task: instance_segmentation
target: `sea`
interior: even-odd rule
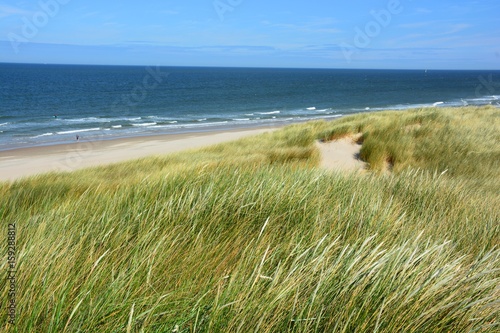
[[[412,108],[443,107],[471,105],[489,105],[500,106],[500,71],[387,70],[235,68],[93,66],[75,65],[0,64],[0,150],[75,142],[77,140],[105,140],[138,136],[272,126],[316,119],[333,119],[351,114],[384,110],[404,110]]]

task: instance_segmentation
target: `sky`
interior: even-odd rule
[[[473,69],[500,70],[500,0],[471,1],[467,0],[313,0],[193,0],[189,1],[171,0],[124,1],[86,0],[38,0],[30,1],[0,0],[0,62],[19,63],[188,66],[323,68],[428,69]]]

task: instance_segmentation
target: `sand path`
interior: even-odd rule
[[[362,172],[365,168],[366,164],[359,159],[359,155],[361,146],[355,142],[355,138],[351,137],[348,137],[329,142],[317,142],[317,146],[321,153],[321,159],[320,166],[325,169],[329,170],[352,171],[358,171]]]

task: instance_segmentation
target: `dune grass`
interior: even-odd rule
[[[500,255],[498,132],[499,109],[488,108],[464,108],[364,114],[329,122],[320,121],[294,125],[276,132],[195,151],[145,159],[69,173],[43,175],[0,185],[0,217],[4,223],[17,223],[17,245],[17,322],[14,327],[6,325],[7,312],[1,314],[1,331],[30,332],[493,332],[499,331]],[[316,138],[326,140],[362,133],[363,154],[373,171],[363,174],[329,173],[316,168],[320,157],[313,144]],[[391,162],[391,173],[380,173]],[[7,261],[4,257],[1,270],[6,272]],[[7,301],[7,286],[0,297]]]
[[[475,182],[474,186],[478,186],[492,190],[498,190],[498,183],[491,183],[491,179],[498,178],[500,167],[500,114],[496,107],[468,107],[463,108],[423,109],[406,112],[392,112],[370,113],[342,119],[334,126],[322,131],[318,136],[324,140],[330,140],[351,134],[362,133],[362,143],[361,158],[368,163],[370,169],[378,172],[388,170],[397,172],[410,168],[418,168],[440,172],[445,172],[454,177]]]

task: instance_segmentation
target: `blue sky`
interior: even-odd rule
[[[295,1],[269,0],[194,0],[190,1],[164,0],[133,1],[73,0],[9,1],[0,0],[0,62],[86,64],[272,67],[436,69],[500,69],[500,0],[467,1],[463,0],[371,0],[337,1],[333,0]]]

